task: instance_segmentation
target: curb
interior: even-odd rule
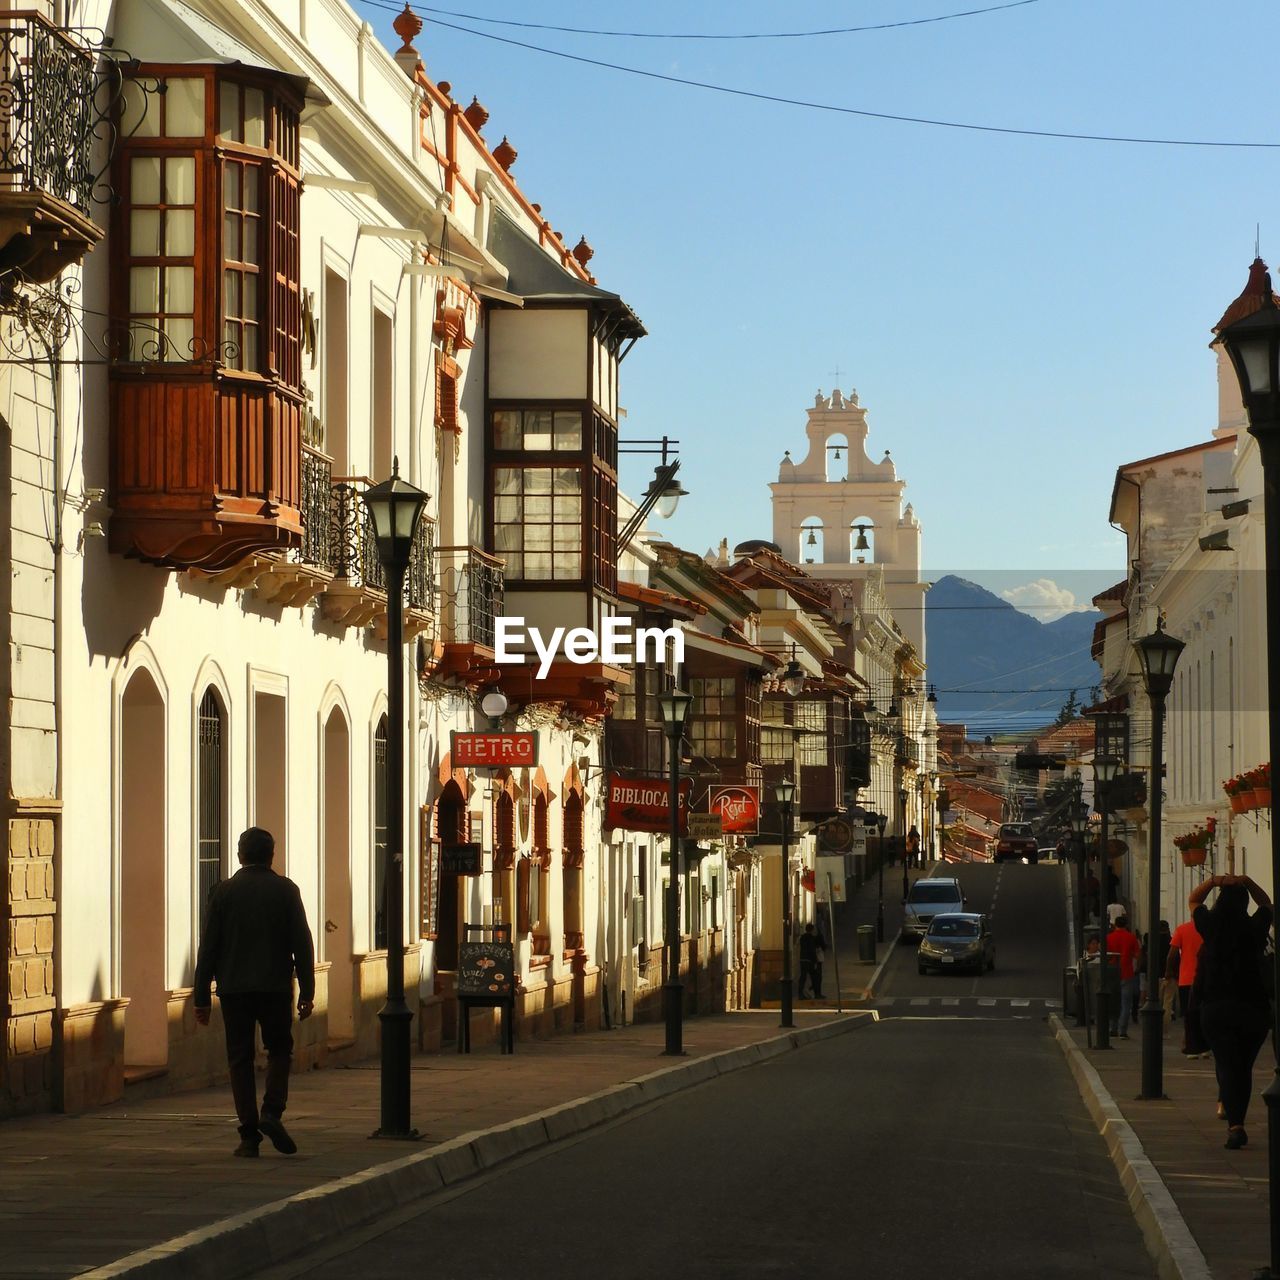
[[[642,1075],[588,1096],[489,1129],[470,1133],[414,1154],[358,1172],[228,1218],[81,1274],[83,1280],[105,1280],[116,1277],[145,1277],[149,1280],[234,1280],[318,1246],[389,1213],[535,1149],[555,1143],[691,1087],[875,1022],[874,1013],[859,1011],[818,1024]]]
[[[1057,1014],[1051,1014],[1048,1020],[1091,1117],[1105,1141],[1146,1246],[1162,1280],[1213,1280],[1210,1268],[1158,1170],[1146,1154],[1135,1131],[1126,1120],[1097,1073]]]

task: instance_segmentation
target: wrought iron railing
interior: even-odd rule
[[[336,577],[345,579],[348,583],[386,592],[385,572],[378,554],[372,522],[362,498],[363,491],[373,482],[364,477],[343,477],[333,481],[330,526],[330,566]],[[405,602],[408,607],[434,613],[434,522],[424,514],[418,524],[405,581]]]
[[[321,453],[304,446],[302,451],[301,476],[301,516],[303,528],[303,542],[296,554],[298,560],[305,564],[327,569],[332,567],[334,489],[331,472],[331,461]]]
[[[496,618],[502,613],[504,592],[503,561],[470,545],[438,548],[441,639],[447,643],[474,644],[491,648],[495,646]]]
[[[91,165],[95,123],[95,54],[36,12],[0,13],[0,190],[44,191],[88,214],[95,176]]]

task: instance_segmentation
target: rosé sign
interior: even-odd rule
[[[755,786],[726,786],[711,790],[709,798],[709,813],[720,815],[723,834],[757,834],[759,830],[759,788]]]

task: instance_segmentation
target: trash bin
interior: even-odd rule
[[[858,925],[857,930],[858,952],[859,963],[875,963],[876,957],[875,925]]]
[[[1119,954],[1108,952],[1106,982],[1109,1021],[1114,1021],[1119,1008],[1120,984]],[[1090,1004],[1091,1021],[1096,1025],[1097,1021],[1097,996],[1101,966],[1095,958],[1086,964],[1086,979]]]
[[[1080,1013],[1078,977],[1078,970],[1076,966],[1069,966],[1063,969],[1063,1017],[1079,1018]]]

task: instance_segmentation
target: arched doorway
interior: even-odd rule
[[[322,837],[325,893],[322,956],[330,964],[328,980],[328,1036],[331,1041],[347,1041],[354,1037],[352,957],[354,953],[350,859],[350,729],[340,707],[333,707],[323,727]]]
[[[459,910],[459,875],[441,868],[438,927],[435,948],[435,964],[437,973],[456,971],[460,933]],[[450,779],[437,801],[437,834],[442,847],[466,843],[469,837],[469,823],[465,799],[456,782]]]
[[[564,944],[565,950],[581,950],[584,946],[583,897],[583,872],[585,856],[583,840],[583,811],[581,793],[572,789],[565,798],[563,813],[562,889]]]
[[[121,699],[120,772],[120,897],[119,910],[120,964],[120,995],[129,999],[125,1025],[125,1062],[127,1074],[165,1066],[168,1060],[166,950],[166,825],[167,744],[165,706],[159,689],[149,671],[140,668],[130,679]]]

